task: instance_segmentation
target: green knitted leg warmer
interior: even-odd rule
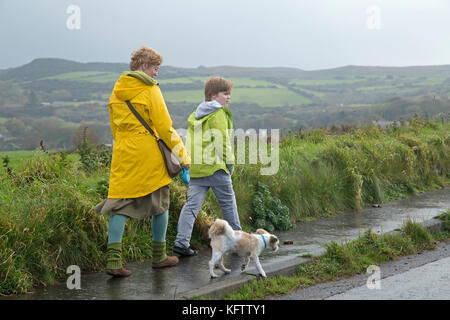
[[[159,263],[163,261],[167,258],[166,251],[166,243],[165,241],[161,242],[152,241],[152,247],[153,257],[152,262],[155,263]]]
[[[107,248],[106,255],[107,253],[107,262],[106,269],[108,270],[117,269],[121,269],[122,267],[122,243],[120,242],[114,242],[112,243],[108,243]]]

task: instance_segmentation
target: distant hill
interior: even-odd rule
[[[215,75],[227,77],[233,84],[233,103],[253,103],[263,107],[297,106],[367,106],[385,102],[394,98],[412,98],[424,96],[440,97],[446,100],[450,98],[450,65],[434,66],[391,67],[375,66],[347,66],[331,69],[308,71],[294,68],[274,67],[267,68],[228,66],[185,68],[162,65],[158,78],[166,102],[174,104],[195,104],[202,99],[203,84],[209,76]],[[67,103],[94,102],[103,103],[107,100],[116,80],[122,72],[130,69],[127,63],[104,63],[98,62],[82,63],[63,59],[49,58],[40,58],[22,66],[0,71],[0,87],[4,91],[0,95],[0,106],[17,106],[45,102],[63,101]]]
[[[129,65],[122,63],[81,63],[68,60],[53,58],[39,58],[41,59],[36,59],[29,63],[22,66],[5,70],[0,70],[0,80],[10,80],[19,82],[22,81],[29,81],[70,72],[87,71],[97,71],[116,72],[120,72],[127,69]]]
[[[8,81],[12,80],[17,82],[30,81],[71,72],[91,71],[110,72],[119,73],[129,70],[129,65],[125,63],[101,63],[97,62],[89,63],[82,63],[63,59],[53,58],[38,58],[29,63],[19,67],[4,70],[0,70],[0,80]],[[243,76],[268,77],[272,76],[295,77],[301,75],[304,71],[293,68],[257,68],[228,66],[185,68],[166,66],[162,66],[160,72],[160,77],[169,78],[175,78],[189,76],[208,76],[212,75],[235,76]]]
[[[225,66],[206,67],[202,66],[195,68],[185,68],[162,65],[160,72],[160,78],[176,78],[190,76],[204,76],[219,75],[231,77],[280,78],[320,78],[334,76],[340,76],[344,77],[353,76],[392,76],[409,77],[413,76],[418,77],[450,77],[450,65],[422,66],[395,67],[373,66],[356,66],[352,65],[336,68],[319,70],[307,71],[295,68],[275,67],[247,67]],[[57,58],[40,58],[34,60],[29,63],[19,67],[4,70],[0,70],[0,80],[11,80],[16,82],[29,81],[71,72],[92,71],[120,73],[129,69],[128,63],[105,63],[97,62],[83,63]]]
[[[450,112],[450,65],[398,67],[368,66],[357,66],[351,65],[332,69],[308,71],[295,68],[273,67],[269,68],[226,66],[183,68],[162,65],[157,79],[175,127],[185,129],[187,117],[204,98],[203,90],[205,81],[211,75],[224,76],[233,83],[231,104],[236,128],[280,128],[285,130],[343,124],[362,124],[377,120],[393,121],[401,118],[405,120],[417,114],[423,117],[431,117]],[[85,63],[53,58],[41,58],[19,67],[0,70],[0,150],[35,149],[43,139],[50,148],[65,148],[71,145],[71,138],[80,126],[88,126],[96,132],[101,142],[110,143],[109,112],[107,104],[115,82],[122,72],[129,69],[128,63],[103,63],[97,62]]]
[[[351,65],[337,68],[304,72],[308,75],[325,76],[333,75],[348,76],[368,75],[389,76],[387,75],[406,76],[410,77],[412,76],[435,77],[450,77],[450,65],[419,66],[395,67],[373,66],[355,66]]]

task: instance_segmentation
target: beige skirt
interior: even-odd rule
[[[112,216],[116,214],[120,214],[139,219],[143,219],[147,217],[160,214],[169,209],[170,199],[170,193],[169,184],[145,196],[137,198],[117,199],[113,199],[109,198],[104,200],[92,208],[97,214],[104,214]]]

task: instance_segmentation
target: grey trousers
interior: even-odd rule
[[[209,188],[213,188],[212,189],[220,206],[224,220],[226,220],[234,230],[241,230],[239,218],[234,191],[231,183],[227,184],[209,186],[195,185],[190,184],[187,200],[181,211],[178,223],[177,235],[175,242],[175,246],[188,248],[190,245],[190,241],[195,220],[202,206]]]

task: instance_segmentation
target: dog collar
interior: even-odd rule
[[[266,249],[267,247],[266,241],[263,235],[261,233],[260,235],[263,240],[265,247]]]

